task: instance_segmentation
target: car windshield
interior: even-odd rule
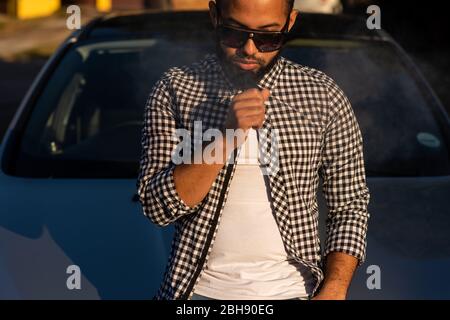
[[[141,133],[145,103],[154,84],[168,67],[185,65],[200,59],[214,48],[210,43],[171,39],[135,39],[84,43],[79,44],[63,58],[37,100],[23,134],[14,170],[14,175],[41,177],[136,178],[139,168]],[[383,42],[295,39],[290,42],[283,52],[285,57],[301,64],[322,70],[333,78],[349,97],[363,133],[367,176],[424,176],[448,175],[450,170],[448,138],[434,113],[434,102],[416,80],[392,44]]]

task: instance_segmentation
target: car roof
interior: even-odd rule
[[[172,34],[175,36],[184,36],[201,32],[212,32],[212,27],[209,16],[208,11],[204,10],[200,11],[147,11],[117,13],[105,15],[93,21],[79,34],[79,38],[87,38],[91,39],[100,38],[144,37],[159,34]],[[290,37],[297,38],[351,39],[380,40],[391,40],[389,36],[382,30],[369,30],[366,25],[365,17],[360,16],[301,13],[290,33]]]

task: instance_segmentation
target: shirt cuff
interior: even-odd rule
[[[196,212],[207,202],[208,195],[198,204],[194,207],[189,207],[179,196],[176,190],[173,174],[176,165],[172,163],[169,167],[156,175],[149,187],[149,191],[151,195],[164,210],[164,211],[170,215],[171,220],[179,218],[180,216]]]

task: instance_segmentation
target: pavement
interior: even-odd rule
[[[73,32],[73,30],[68,29],[66,22],[69,16],[64,10],[48,17],[25,20],[18,20],[4,15],[0,15],[0,59],[7,61],[27,60],[36,57],[48,57],[58,46],[61,42]],[[96,11],[87,7],[81,9],[81,25],[85,24],[99,14]]]

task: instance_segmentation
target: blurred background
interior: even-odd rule
[[[81,7],[81,23],[84,24],[96,16],[110,12],[141,9],[174,10],[207,9],[209,0],[40,0],[0,0],[0,139],[3,135],[7,126],[26,91],[35,76],[46,60],[63,40],[72,32],[66,26],[66,8],[73,3]],[[391,34],[406,50],[415,61],[435,90],[442,101],[447,111],[450,111],[450,62],[448,58],[450,54],[450,33],[442,2],[434,1],[412,3],[408,1],[336,0],[296,0],[296,6],[300,11],[339,14],[366,15],[367,7],[373,3],[381,7],[381,26]]]

